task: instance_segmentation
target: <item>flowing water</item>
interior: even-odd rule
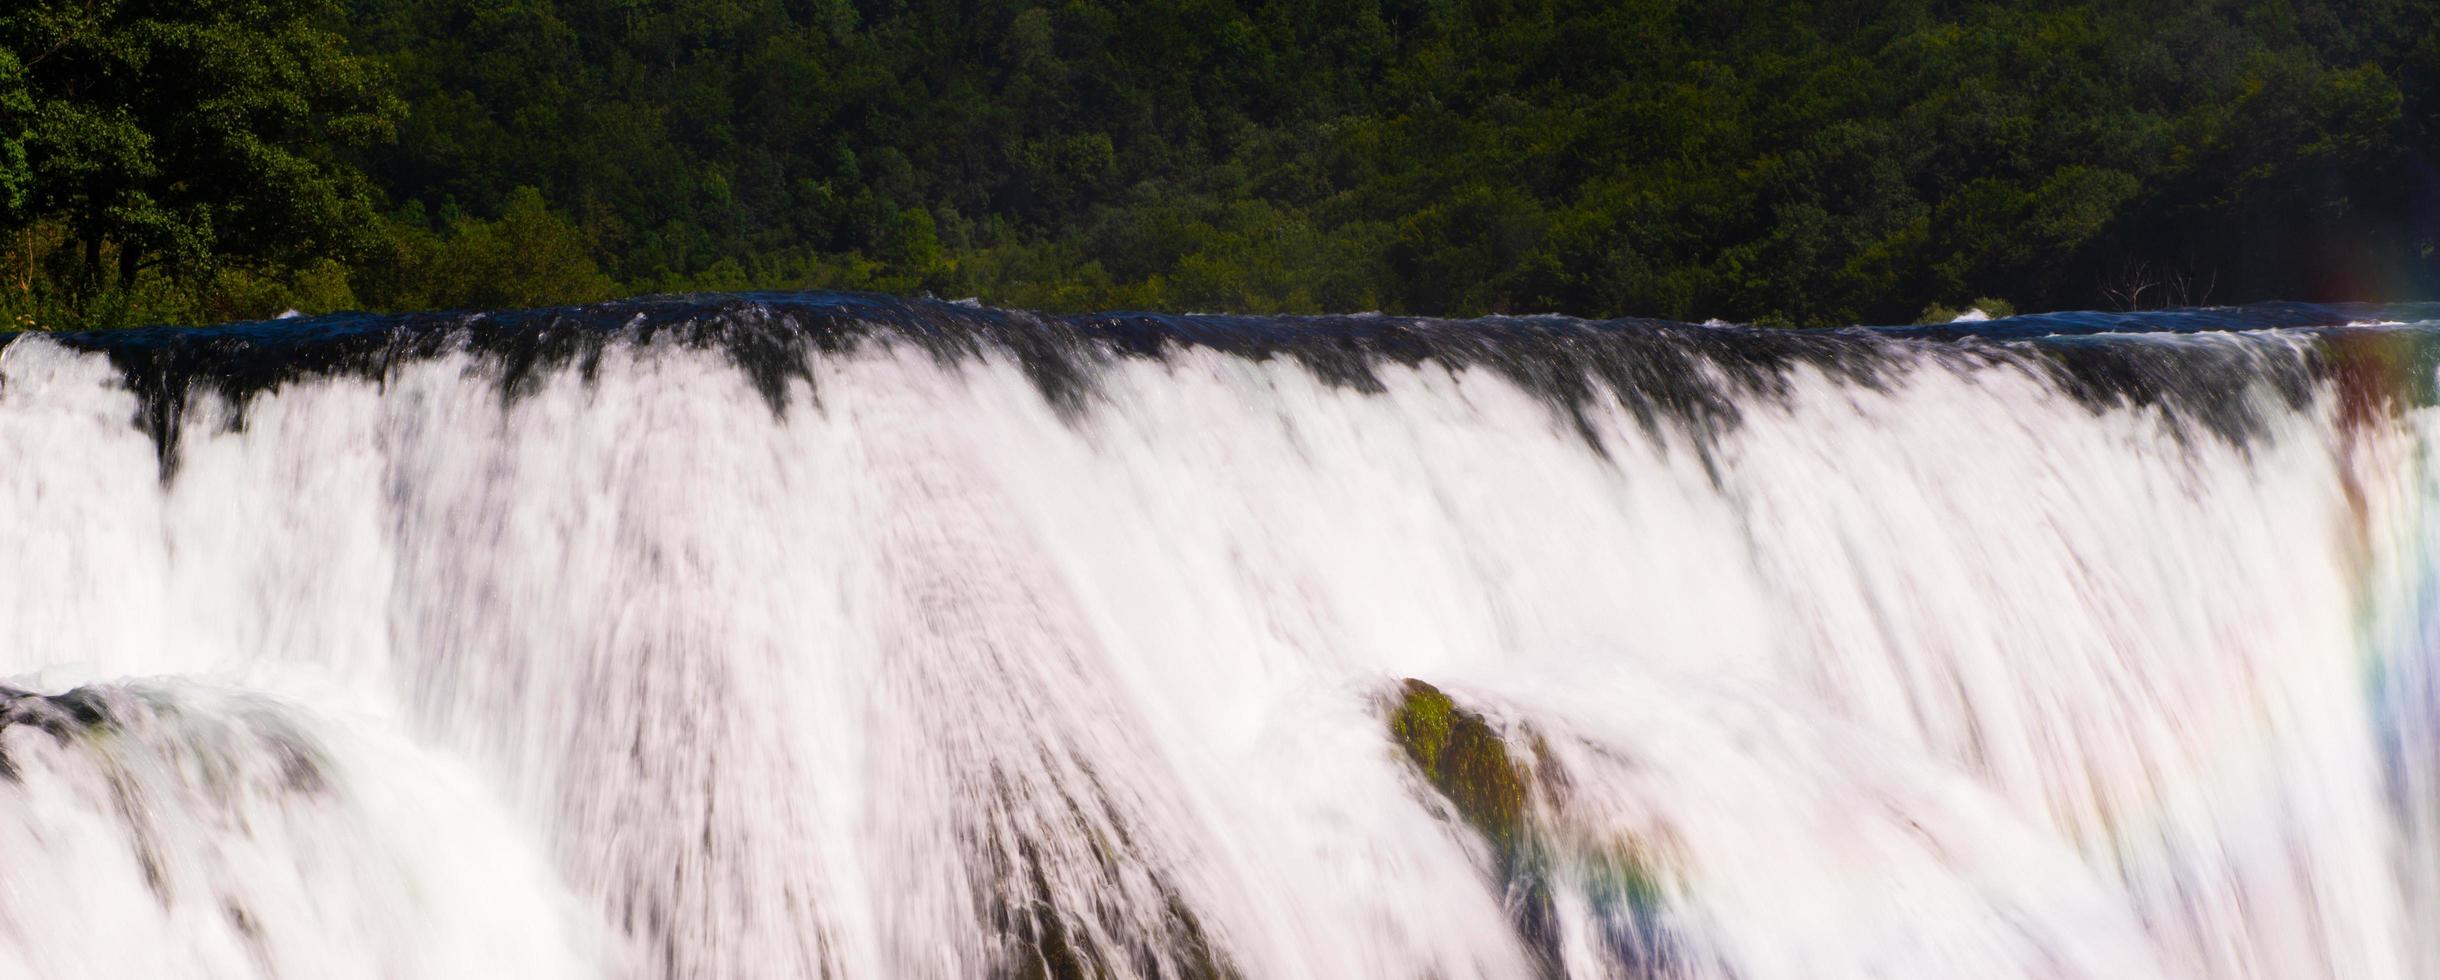
[[[2434,308],[2298,307],[2025,317],[1949,328],[1801,333],[1627,322],[1025,315],[949,304],[824,294],[703,298],[482,316],[346,317],[0,341],[0,977],[1704,977],[2440,977],[2440,408],[2432,408]]]

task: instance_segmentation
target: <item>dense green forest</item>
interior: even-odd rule
[[[2394,0],[1974,4],[1779,0],[1141,0],[20,0],[0,17],[0,311],[21,328],[206,321],[300,310],[523,306],[653,292],[816,287],[933,294],[1038,308],[1622,314],[1802,325],[1900,321],[1988,296],[2030,308],[2432,296],[2440,268],[2440,5]]]

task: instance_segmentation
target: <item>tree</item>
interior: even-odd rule
[[[0,292],[0,314],[53,326],[210,319],[361,302],[385,308],[563,302],[634,292],[809,287],[923,291],[1050,307],[1477,313],[1499,309],[1826,324],[1900,321],[1933,304],[1996,296],[2030,308],[2107,305],[2159,275],[2192,300],[2407,298],[2440,290],[2440,5],[2371,0],[2299,5],[2277,0],[1793,5],[1752,0],[1061,0],[20,0],[0,5],[0,233],[0,258],[21,289]],[[90,302],[133,277],[135,302]],[[414,107],[385,144],[397,110],[382,85]],[[378,195],[397,218],[367,218]]]
[[[0,227],[12,227],[22,222],[32,193],[32,181],[26,154],[33,103],[25,82],[23,66],[12,51],[0,48]]]
[[[143,270],[159,267],[173,276],[195,279],[229,263],[278,270],[362,249],[375,226],[376,189],[336,153],[389,138],[402,105],[383,91],[376,67],[348,53],[343,37],[321,26],[337,9],[325,0],[21,0],[0,18],[0,104],[18,115],[0,149],[23,156],[21,166],[0,154],[0,194],[16,191],[22,203],[3,212],[13,229],[32,221],[57,221],[74,242],[74,292],[87,298],[108,285],[127,290]]]
[[[452,221],[448,245],[428,274],[436,284],[455,291],[442,293],[448,305],[474,307],[513,307],[596,300],[610,296],[616,287],[594,265],[580,230],[549,210],[540,192],[530,186],[513,189],[501,218],[494,223],[462,218]]]

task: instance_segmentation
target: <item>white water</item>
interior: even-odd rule
[[[402,365],[386,380],[294,383],[254,401],[240,430],[199,405],[166,488],[116,373],[101,359],[30,338],[0,352],[0,677],[48,693],[101,681],[135,721],[64,741],[24,725],[0,733],[21,778],[0,784],[0,977],[960,977],[1021,968],[1010,916],[1051,918],[1117,976],[1189,971],[1199,942],[1245,977],[1530,976],[1535,956],[1504,910],[1491,852],[1413,771],[1383,723],[1398,678],[1422,678],[1544,749],[1570,791],[1538,798],[1535,821],[1557,840],[1633,842],[1661,878],[1662,972],[1709,977],[2399,977],[2440,975],[2440,726],[2434,723],[2434,415],[2340,434],[2326,406],[2286,411],[2248,447],[2177,435],[2151,410],[2096,415],[2019,368],[1919,366],[1885,394],[1800,374],[1788,405],[1754,401],[1709,471],[1682,440],[1661,445],[1619,411],[1596,417],[1605,458],[1531,396],[1488,374],[1385,368],[1379,395],[1327,387],[1293,364],[1196,353],[1116,364],[1083,417],[1061,420],[1013,366],[872,351],[813,365],[821,408],[776,416],[717,353],[614,348],[591,385],[567,373],[505,407],[484,363],[461,356]],[[1623,974],[1582,873],[1556,871],[1561,963],[1576,976]]]

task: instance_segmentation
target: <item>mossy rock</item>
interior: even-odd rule
[[[1529,794],[1539,784],[1546,803],[1566,797],[1567,782],[1538,735],[1527,730],[1517,746],[1481,715],[1460,706],[1444,692],[1421,680],[1405,679],[1387,718],[1390,734],[1429,784],[1450,803],[1460,818],[1492,845],[1503,901],[1526,948],[1534,952],[1544,975],[1560,975],[1560,936],[1552,891],[1560,877],[1577,877],[1604,924],[1603,939],[1614,957],[1635,975],[1664,975],[1677,954],[1658,916],[1666,898],[1658,871],[1644,845],[1630,838],[1591,840],[1534,823],[1529,810]]]
[[[1452,804],[1461,817],[1496,846],[1507,861],[1524,842],[1529,770],[1512,756],[1504,736],[1479,714],[1460,707],[1443,692],[1428,683],[1407,678],[1389,720],[1392,735],[1429,782]]]

